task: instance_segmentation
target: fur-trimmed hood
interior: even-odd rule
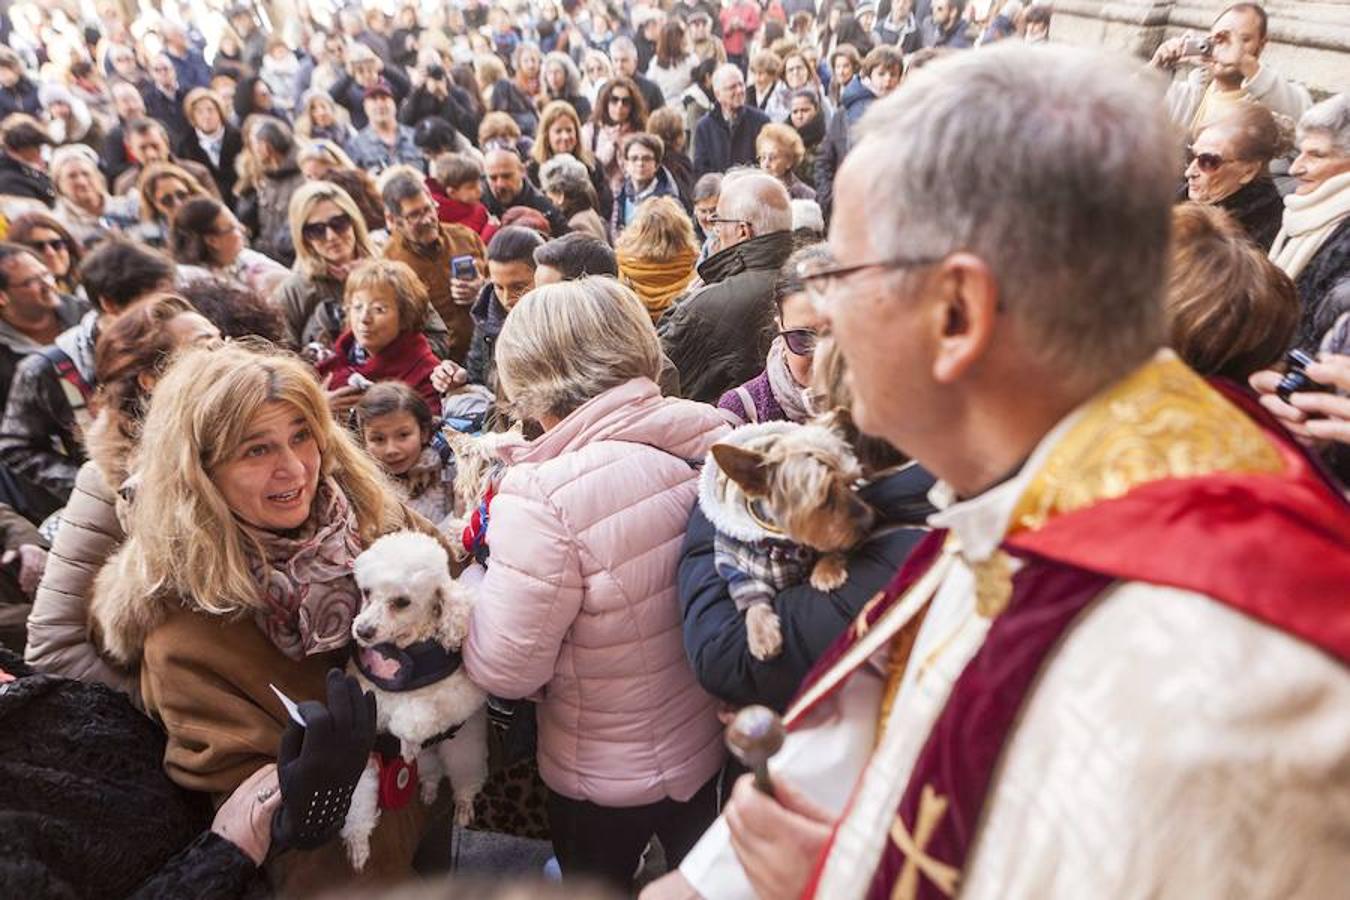
[[[720,533],[740,541],[754,542],[775,538],[748,514],[746,496],[739,486],[722,471],[710,450],[707,456],[700,476],[698,499],[700,509]],[[745,446],[764,442],[768,438],[789,432],[804,426],[785,421],[775,421],[740,426],[717,443]]]

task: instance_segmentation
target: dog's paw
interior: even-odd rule
[[[845,557],[838,554],[828,554],[820,558],[814,566],[810,578],[810,585],[818,591],[831,591],[840,587],[847,581],[848,575]]]
[[[454,804],[454,816],[455,824],[462,827],[466,827],[472,824],[474,820],[474,803],[477,793],[456,798]]]
[[[762,661],[778,656],[782,648],[782,640],[780,619],[769,604],[755,604],[746,611],[747,638],[750,651],[755,658]]]

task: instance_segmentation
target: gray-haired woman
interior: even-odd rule
[[[1295,193],[1286,197],[1283,225],[1269,252],[1273,261],[1295,281],[1304,310],[1295,345],[1314,352],[1320,340],[1350,303],[1350,293],[1344,286],[1350,279],[1350,94],[1341,93],[1312,106],[1300,119],[1297,136],[1299,154],[1289,172],[1299,181]]]
[[[608,242],[608,229],[597,211],[598,201],[591,177],[584,164],[571,155],[566,153],[553,156],[540,166],[540,180],[542,189],[567,218],[569,231],[581,231]]]

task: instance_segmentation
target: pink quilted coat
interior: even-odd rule
[[[492,502],[488,537],[492,557],[473,612],[463,657],[470,679],[497,696],[520,698],[539,693],[539,769],[546,784],[561,795],[610,807],[645,805],[669,798],[685,802],[719,770],[725,754],[714,700],[700,689],[683,651],[675,575],[682,541],[696,496],[697,474],[684,460],[702,460],[710,446],[728,430],[724,417],[711,406],[661,397],[655,382],[636,378],[592,399],[530,445],[511,450],[510,465]]]

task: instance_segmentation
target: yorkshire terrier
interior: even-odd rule
[[[758,661],[774,658],[782,651],[781,623],[771,603],[781,590],[807,579],[816,590],[831,591],[847,582],[845,553],[870,533],[875,517],[873,509],[856,495],[853,485],[861,479],[861,469],[849,444],[836,428],[850,428],[852,423],[819,421],[809,424],[774,422],[742,426],[712,447],[700,480],[699,505],[716,529],[715,562],[746,622],[749,650]]]

